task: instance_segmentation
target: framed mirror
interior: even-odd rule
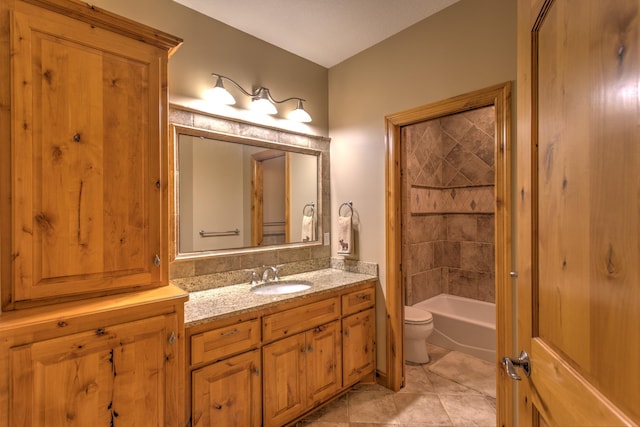
[[[181,125],[173,124],[176,219],[175,235],[176,258],[232,253],[267,248],[312,244],[318,244],[318,236],[322,236],[321,150]]]

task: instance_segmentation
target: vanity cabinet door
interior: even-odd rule
[[[254,350],[207,366],[192,372],[192,425],[204,427],[212,426],[225,427],[243,426],[250,427],[260,427],[262,419],[260,360],[260,350]]]
[[[265,426],[280,426],[290,421],[338,392],[342,386],[341,353],[341,338],[339,320],[319,326],[313,329],[273,343],[263,347]]]
[[[165,115],[167,50],[138,40],[136,23],[130,22],[131,38],[108,30],[108,17],[99,25],[88,25],[81,12],[64,14],[16,1],[11,16],[12,152],[12,247],[13,289],[3,289],[3,298],[11,297],[9,303],[95,293],[125,288],[166,285],[168,268],[167,185]],[[59,7],[73,9],[74,3],[70,2]]]
[[[342,319],[343,341],[343,385],[348,386],[360,380],[368,374],[372,373],[375,368],[375,310],[372,308],[346,317]]]
[[[307,393],[310,406],[315,406],[341,389],[342,385],[342,363],[341,340],[340,326],[338,321],[325,325],[319,326],[306,333],[307,357],[306,363],[307,383]]]
[[[307,386],[306,381],[306,341],[304,332],[272,343],[263,347],[263,366],[264,378],[263,382],[264,404],[264,418],[263,423],[264,427],[275,426],[281,426],[304,412],[307,406],[306,395]]]
[[[178,321],[175,313],[121,324],[27,344],[11,348],[8,355],[10,385],[9,390],[10,426],[46,427],[51,426],[106,426],[110,425],[145,426],[167,426],[180,424],[178,405],[173,392],[168,392],[178,383],[182,370],[177,368],[178,354],[177,343],[175,338],[178,333]]]

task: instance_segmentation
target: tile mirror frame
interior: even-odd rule
[[[218,282],[232,283],[243,280],[249,274],[247,270],[267,265],[280,265],[283,275],[324,268],[330,264],[330,246],[324,244],[324,234],[330,231],[331,218],[330,213],[329,147],[330,139],[325,137],[310,135],[220,116],[175,104],[170,104],[169,109],[170,137],[170,176],[169,195],[172,200],[170,218],[170,279],[176,279],[215,274]],[[284,147],[298,147],[319,152],[318,205],[317,211],[318,231],[318,238],[315,242],[299,243],[216,251],[180,253],[177,240],[178,214],[177,179],[177,137],[180,130],[186,128],[196,129],[204,133],[209,132],[262,140]]]

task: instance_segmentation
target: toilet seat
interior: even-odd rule
[[[410,306],[405,306],[405,311],[404,320],[405,324],[422,325],[429,324],[433,322],[432,314],[428,311],[427,311]]]

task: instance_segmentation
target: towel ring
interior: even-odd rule
[[[313,202],[311,202],[304,205],[302,213],[303,213],[303,216],[313,216],[315,212],[315,203]],[[306,215],[307,208],[310,208],[311,214],[312,215]]]
[[[343,207],[348,207],[350,212],[351,212],[351,218],[353,215],[353,202],[351,201],[347,201],[349,202],[342,203],[339,208],[339,216],[342,216],[341,212]]]

